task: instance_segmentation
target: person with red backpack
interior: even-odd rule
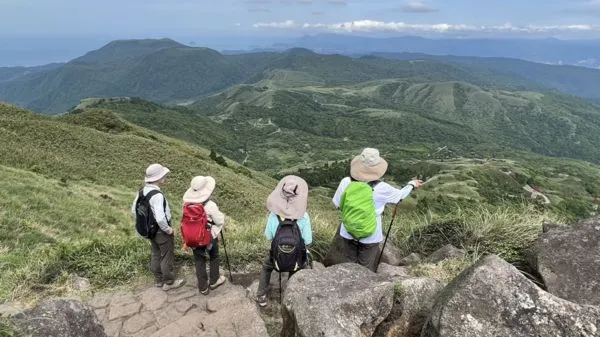
[[[263,307],[267,306],[267,288],[270,283],[270,277],[274,270],[280,273],[280,292],[281,290],[281,272],[287,272],[290,278],[296,272],[308,266],[310,262],[306,246],[312,243],[312,231],[310,218],[307,212],[308,184],[300,177],[289,175],[280,180],[277,186],[267,199],[267,207],[269,213],[265,230],[265,237],[271,241],[271,248],[264,262],[255,299],[259,306]]]
[[[226,282],[226,277],[220,274],[220,261],[218,237],[223,228],[225,217],[215,202],[210,199],[216,185],[214,178],[207,176],[197,176],[192,179],[189,189],[185,193],[183,197],[183,207],[181,227],[181,232],[184,244],[184,248],[192,248],[194,256],[198,288],[201,294],[208,295],[211,289],[213,290]],[[209,265],[210,275],[207,275],[206,266],[206,260],[210,260]]]
[[[365,148],[362,153],[351,160],[350,176],[342,179],[332,200],[333,204],[340,210],[342,222],[339,233],[343,240],[345,249],[344,254],[346,262],[355,262],[376,272],[378,260],[379,244],[383,241],[382,214],[386,204],[397,204],[408,196],[415,189],[419,188],[424,183],[420,180],[411,180],[403,189],[398,189],[381,180],[387,170],[388,164],[380,155],[378,150],[373,148]]]

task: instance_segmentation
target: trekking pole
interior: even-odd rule
[[[377,272],[386,244],[393,224],[395,219],[398,207],[401,204],[402,200],[399,201],[399,202],[395,204],[392,215],[392,218],[385,237],[384,243],[379,256],[375,270],[375,272]],[[425,180],[421,185],[422,186],[426,184],[429,180]]]
[[[402,200],[399,201],[399,202],[395,204],[392,215],[392,218],[385,237],[384,243],[382,248],[376,265],[375,272],[377,272],[386,244],[396,215],[398,207],[401,204]]]
[[[224,236],[223,230],[221,230],[221,236],[223,243],[223,247],[225,252],[226,262],[229,272],[230,278],[230,282],[233,282],[233,279],[230,265],[226,248],[226,242]]]

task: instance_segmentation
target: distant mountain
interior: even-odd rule
[[[79,103],[81,99],[98,96],[135,96],[163,103],[188,101],[241,83],[253,83],[262,80],[271,70],[285,70],[298,71],[318,77],[320,81],[329,85],[347,84],[365,81],[389,78],[401,78],[419,81],[462,81],[485,87],[520,90],[548,90],[542,85],[534,83],[514,74],[508,76],[481,68],[472,68],[468,65],[433,61],[400,61],[369,57],[355,58],[339,55],[323,55],[301,48],[292,48],[281,53],[260,53],[223,55],[212,49],[185,46],[168,39],[156,40],[137,40],[115,41],[57,68],[21,76],[13,80],[0,83],[0,100],[5,100],[38,112],[51,113],[61,113]]]
[[[212,118],[245,142],[248,155],[246,159],[251,167],[266,170],[283,166],[279,158],[285,155],[287,166],[328,159],[344,158],[348,149],[371,145],[394,153],[394,157],[421,158],[455,156],[481,157],[509,155],[513,151],[529,151],[545,155],[583,159],[598,162],[597,144],[600,144],[600,106],[575,97],[558,94],[488,89],[462,82],[450,81],[419,82],[406,80],[378,80],[349,85],[328,86],[320,84],[298,72],[272,73],[270,77],[254,85],[241,85],[194,103],[191,108]],[[285,85],[290,80],[297,86]]]
[[[322,53],[359,54],[369,54],[375,52],[402,53],[422,53],[436,55],[445,55],[512,58],[544,63],[585,66],[585,67],[600,68],[600,40],[561,40],[552,38],[544,39],[496,39],[446,38],[434,39],[412,36],[381,38],[336,34],[317,34],[319,35],[306,36],[277,44],[272,46],[282,49],[297,47],[307,48]]]
[[[398,60],[427,60],[441,62],[453,63],[466,65],[472,69],[478,69],[492,71],[509,77],[516,76],[523,78],[529,81],[567,93],[583,97],[592,98],[600,98],[600,91],[597,89],[600,77],[600,70],[574,66],[559,66],[543,64],[508,58],[477,57],[459,56],[437,56],[418,53],[388,53],[379,52],[371,54],[380,57]]]
[[[35,73],[40,72],[53,70],[58,68],[64,65],[64,63],[52,63],[46,65],[30,67],[0,67],[0,83],[5,82],[13,81],[25,76]]]

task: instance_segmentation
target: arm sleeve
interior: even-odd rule
[[[332,200],[332,201],[336,208],[339,208],[341,197],[343,192],[348,184],[347,180],[351,180],[349,178],[345,178],[340,182]]]
[[[398,189],[386,183],[381,183],[380,182],[381,186],[376,186],[380,188],[379,193],[378,193],[385,202],[386,203],[391,203],[395,204],[406,198],[413,190],[413,186],[409,184],[402,188],[403,189]]]
[[[270,241],[274,238],[279,222],[276,215],[275,214],[271,212],[269,215],[265,229],[265,235],[266,239]]]
[[[162,193],[159,193],[151,197],[150,202],[151,208],[156,221],[157,221],[158,225],[162,231],[166,233],[170,233],[171,231],[165,212],[164,201],[164,197]]]
[[[131,209],[132,214],[135,216],[136,216],[136,204],[139,196],[139,192],[134,199]]]
[[[225,215],[220,211],[215,202],[209,201],[205,207],[206,212],[209,218],[209,220],[212,224],[211,231],[213,238],[217,237],[221,231],[223,227],[225,219]]]
[[[299,222],[302,237],[306,245],[308,245],[312,243],[312,227],[310,217],[307,212],[305,215]]]

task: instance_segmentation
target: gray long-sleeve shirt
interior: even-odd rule
[[[170,225],[171,219],[171,213],[168,201],[166,203],[166,207],[163,207],[164,197],[162,193],[158,193],[151,197],[149,201],[154,217],[157,222],[160,229],[164,232],[169,234],[172,230]],[[150,191],[155,190],[161,190],[158,186],[151,184],[146,184],[143,189],[143,195],[146,196]],[[138,199],[138,195],[135,196],[132,207],[132,212],[135,217],[136,211],[136,204]]]

